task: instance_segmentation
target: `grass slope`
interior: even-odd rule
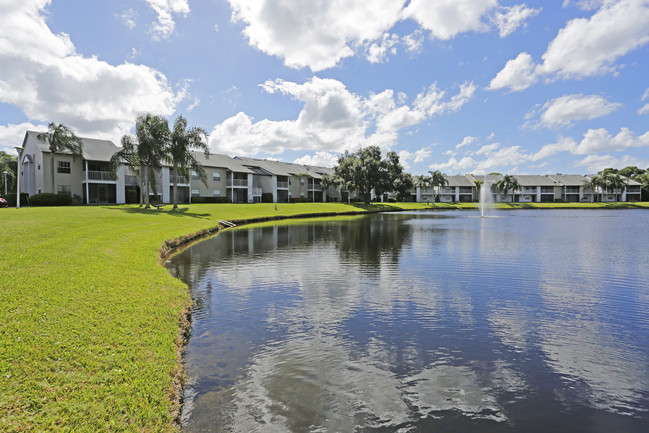
[[[168,431],[174,429],[173,380],[178,367],[177,343],[182,313],[190,301],[186,286],[173,278],[159,263],[159,250],[165,240],[214,227],[219,219],[229,220],[326,212],[362,211],[368,207],[339,204],[280,204],[277,212],[272,204],[246,205],[203,204],[183,207],[180,211],[139,209],[133,206],[0,209],[0,346],[0,431],[43,431],[60,430],[93,431],[125,430],[142,431]]]
[[[175,418],[178,408],[174,400],[174,379],[179,368],[177,345],[183,312],[191,301],[185,285],[173,278],[159,263],[160,250],[165,241],[214,227],[218,219],[235,220],[318,213],[429,208],[424,203],[357,205],[311,203],[307,204],[280,204],[276,212],[274,204],[239,205],[223,204],[205,204],[185,206],[180,210],[145,210],[132,206],[0,209],[0,431],[103,431],[120,430],[143,431],[173,431],[176,427]],[[475,204],[437,204],[434,209],[475,209]],[[498,208],[565,207],[553,204],[513,205]],[[624,207],[647,207],[647,202]],[[604,208],[622,206],[594,204]],[[593,207],[588,204],[568,207]]]

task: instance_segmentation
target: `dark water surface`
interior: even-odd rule
[[[169,270],[190,286],[195,302],[192,333],[185,360],[193,383],[187,390],[183,418],[185,431],[244,432],[429,432],[649,432],[649,210],[526,210],[497,213],[495,218],[477,218],[477,212],[423,212],[378,215],[338,220],[296,222],[230,230],[188,249],[168,263]]]

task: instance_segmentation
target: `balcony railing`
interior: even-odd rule
[[[255,196],[261,196],[262,194],[262,188],[260,187],[253,187],[252,190],[252,195]]]
[[[321,183],[319,182],[309,182],[308,189],[311,190],[320,190],[321,188]]]
[[[541,187],[541,193],[543,194],[554,193],[554,187]]]
[[[188,184],[187,177],[181,175],[175,176],[171,175],[173,176],[170,176],[170,183],[173,184],[174,182],[174,178],[178,179],[176,180],[177,184]]]
[[[87,172],[88,178],[88,180],[107,181],[114,181],[116,180],[112,173],[107,171],[89,171]]]
[[[247,187],[248,185],[248,180],[246,179],[228,179],[227,184],[228,187]]]
[[[289,187],[289,182],[282,182],[278,181],[277,184],[277,188],[281,188],[288,189]]]

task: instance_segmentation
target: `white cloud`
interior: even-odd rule
[[[136,27],[136,23],[137,13],[134,9],[130,8],[122,12],[122,14],[116,15],[122,20],[123,24],[131,30]]]
[[[173,15],[182,14],[180,15],[186,16],[190,11],[188,3],[188,0],[145,0],[154,11],[156,12],[158,21],[152,25],[151,32],[154,40],[159,40],[168,38],[175,31],[175,23]]]
[[[632,148],[644,147],[649,146],[649,131],[638,137],[626,127],[620,129],[619,133],[613,136],[604,128],[594,129],[590,129],[585,133],[581,142],[576,146],[572,152],[576,154],[591,154],[601,152],[617,152]]]
[[[554,155],[561,152],[573,152],[576,147],[575,141],[571,138],[562,137],[555,143],[548,144],[544,146],[537,152],[529,156],[530,161],[537,161]]]
[[[528,8],[524,3],[509,7],[502,7],[502,12],[495,12],[493,19],[499,29],[501,38],[505,37],[514,32],[519,27],[526,24],[525,21],[530,18],[536,16],[542,9],[538,9]]]
[[[416,163],[420,163],[429,158],[432,154],[432,150],[430,146],[425,147],[417,150],[414,153],[409,151],[405,150],[398,152],[401,164],[403,165],[406,170],[410,169],[410,162]]]
[[[199,105],[200,105],[201,101],[198,97],[195,97],[193,102],[185,109],[189,112],[190,112]]]
[[[9,124],[6,126],[0,125],[0,151],[4,151],[11,154],[18,154],[13,147],[21,147],[25,136],[25,132],[29,130],[39,131],[43,131],[47,130],[47,124],[40,124],[36,125],[29,122],[19,124]]]
[[[646,104],[637,111],[639,115],[641,115],[649,113],[649,103],[647,104]],[[644,93],[641,99],[643,101],[644,101],[649,98],[649,87]]]
[[[395,34],[384,33],[382,39],[371,44],[366,50],[366,58],[371,63],[381,63],[386,61],[388,54],[395,55],[396,53],[396,46],[399,41],[399,36]]]
[[[77,133],[110,138],[126,133],[130,130],[138,113],[146,111],[170,116],[183,93],[175,94],[164,75],[149,67],[127,63],[115,66],[94,57],[87,58],[77,54],[73,43],[67,34],[53,34],[46,24],[44,8],[50,3],[46,0],[28,0],[20,2],[1,3],[0,9],[0,102],[12,104],[19,108],[31,119],[36,119],[46,123],[53,121],[73,127]]]
[[[462,142],[457,144],[454,148],[459,149],[463,147],[471,144],[476,141],[476,137],[471,136],[467,136],[463,138]]]
[[[217,34],[220,30],[219,26],[218,24],[214,24],[213,29],[214,27],[215,32],[217,32]]]
[[[338,157],[336,154],[324,151],[318,151],[311,155],[306,155],[302,157],[295,160],[294,163],[298,164],[325,167],[334,167],[338,162]]]
[[[449,171],[450,172],[457,172],[468,171],[476,166],[476,161],[469,157],[463,157],[459,162],[456,158],[452,157],[445,163],[432,164],[428,167],[432,170],[439,170],[443,172]]]
[[[421,51],[424,40],[423,32],[419,29],[411,34],[404,36],[402,39],[403,44],[406,46],[406,51],[410,53],[417,53]]]
[[[494,143],[486,145],[485,145],[481,147],[481,148],[474,152],[474,154],[479,155],[490,154],[500,147],[500,143]]]
[[[246,0],[229,0],[233,12],[232,21],[245,23],[243,34],[248,38],[250,45],[267,54],[282,58],[286,66],[293,68],[309,67],[314,72],[335,66],[343,59],[354,55],[356,47],[378,40],[399,20],[402,3],[391,0],[377,0],[370,2],[362,0],[311,2],[307,8],[301,0],[261,0],[253,2]]]
[[[513,91],[522,91],[535,83],[538,79],[535,69],[534,61],[529,53],[522,52],[514,59],[508,61],[505,66],[491,81],[488,90],[494,90],[508,87]]]
[[[471,31],[486,31],[490,27],[481,19],[498,5],[497,0],[440,0],[433,2],[422,0],[412,0],[404,11],[404,16],[415,20],[424,29],[430,32],[432,37],[443,40],[448,40],[460,33]]]
[[[303,103],[303,108],[295,120],[276,121],[264,120],[256,122],[244,113],[239,113],[216,126],[210,136],[210,144],[215,151],[226,152],[233,147],[238,154],[254,155],[261,153],[279,154],[288,148],[295,150],[317,150],[340,152],[368,145],[377,145],[387,149],[396,142],[399,130],[422,122],[434,116],[457,111],[470,100],[476,88],[471,82],[461,85],[458,93],[450,98],[434,84],[417,95],[411,107],[402,103],[404,96],[398,94],[395,100],[394,90],[388,89],[378,94],[372,94],[366,99],[348,91],[342,83],[336,80],[314,77],[302,84],[280,80],[268,81],[260,85],[268,93],[281,93]]]
[[[575,94],[573,95],[566,95],[549,100],[543,105],[540,117],[540,125],[549,128],[557,128],[569,126],[575,121],[582,120],[590,120],[605,116],[623,106],[622,104],[610,102],[598,95],[591,95]]]
[[[286,66],[293,68],[309,67],[313,72],[337,66],[343,59],[356,55],[357,51],[364,52],[371,62],[384,61],[386,55],[394,51],[398,38],[394,39],[392,34],[385,40],[385,36],[399,21],[414,20],[420,27],[411,35],[403,37],[402,41],[410,52],[418,51],[422,44],[421,30],[428,31],[432,38],[448,40],[463,32],[474,31],[488,31],[498,26],[501,33],[508,34],[523,24],[524,20],[534,15],[535,11],[522,5],[509,8],[501,7],[497,0],[438,0],[434,2],[422,0],[403,1],[387,0],[375,0],[371,2],[364,0],[342,0],[311,2],[307,8],[301,0],[228,0],[232,10],[232,21],[244,23],[244,33],[250,45],[267,54],[281,58]]]
[[[522,90],[533,84],[539,76],[546,76],[549,80],[591,77],[615,72],[620,68],[615,63],[619,58],[649,42],[649,2],[645,0],[602,1],[600,9],[589,18],[577,18],[568,22],[551,42],[542,57],[543,63],[536,65],[529,54],[523,52],[514,60],[510,60],[491,82],[490,89],[496,89],[508,87],[512,90]]]
[[[620,167],[633,166],[644,167],[649,166],[649,160],[640,160],[630,155],[626,155],[621,158],[618,158],[611,155],[590,155],[575,163],[576,166],[583,166],[591,173],[596,173],[608,167]]]

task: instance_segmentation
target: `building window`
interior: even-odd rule
[[[41,165],[39,161],[38,163],[37,168],[39,171],[41,169]]]
[[[302,177],[300,177],[300,184],[303,185],[304,185],[305,181],[306,180]]]
[[[192,189],[191,192],[192,196],[199,196],[200,192],[198,189]]]
[[[301,192],[300,195],[301,198],[304,198],[305,195],[304,192]]]
[[[57,173],[67,173],[67,174],[71,173],[71,165],[69,161],[58,161]]]
[[[220,181],[221,179],[220,172],[216,172],[216,170],[213,174],[213,181]]]
[[[221,191],[219,190],[213,190],[213,196],[216,197],[220,197],[221,193]]]
[[[192,180],[199,180],[199,177],[196,171],[192,170],[191,172],[191,176]]]
[[[57,194],[60,195],[65,195],[70,196],[72,195],[71,190],[71,185],[57,185]]]

